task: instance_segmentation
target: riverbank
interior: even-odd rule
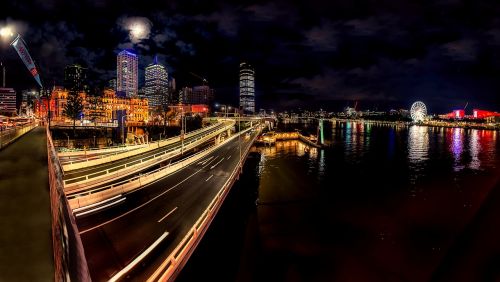
[[[470,129],[491,130],[500,130],[500,124],[490,124],[472,123],[458,122],[460,121],[455,122],[439,121],[432,120],[417,124],[419,125],[433,127],[458,128]],[[413,125],[416,124],[412,122],[398,121],[382,121],[376,120],[356,119],[332,118],[331,121],[346,122],[359,122],[380,125],[387,125],[406,126]]]

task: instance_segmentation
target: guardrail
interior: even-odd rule
[[[83,188],[87,189],[113,180],[133,173],[136,173],[149,167],[164,161],[181,153],[182,150],[189,150],[209,140],[227,129],[225,128],[217,128],[203,134],[197,138],[193,138],[183,145],[179,145],[173,148],[136,160],[123,164],[118,165],[107,169],[82,176],[64,180],[65,189],[66,193],[81,190],[78,188]],[[114,177],[110,178],[111,173]],[[128,170],[125,168],[131,168]]]
[[[179,141],[180,137],[178,135],[174,137],[161,141],[155,146],[150,146],[140,149],[135,150],[131,152],[127,152],[101,158],[101,159],[83,161],[64,165],[63,166],[64,171],[68,171],[80,169],[85,167],[94,166],[106,163],[111,162],[130,157],[136,155],[140,154],[166,146]],[[234,125],[234,123],[224,126],[223,122],[222,124],[218,124],[213,128],[224,128],[224,130],[228,129]],[[188,133],[185,137],[185,139],[190,138],[194,135],[198,134],[199,130]],[[205,131],[210,128],[204,128]]]
[[[55,281],[91,281],[83,247],[73,214],[63,191],[62,176],[62,170],[58,160],[57,154],[54,148],[49,129],[46,126],[49,184],[50,190],[52,234],[54,261],[54,275]]]
[[[199,243],[206,232],[213,219],[217,213],[235,181],[237,180],[244,162],[250,150],[250,149],[258,134],[256,134],[245,150],[237,166],[228,179],[202,214],[201,215],[190,230],[167,258],[161,264],[153,274],[149,277],[148,282],[157,281],[174,281],[177,276]]]
[[[106,153],[115,150],[119,150],[123,151],[123,149],[131,150],[145,145],[142,144],[140,145],[121,145],[103,148],[76,149],[65,151],[59,151],[59,156],[71,156],[78,155],[80,156],[90,152],[94,154]],[[214,127],[221,124],[219,123],[215,124],[186,133],[186,138],[191,135],[201,131],[209,129],[210,127]],[[174,140],[176,138],[181,138],[178,136],[174,136],[166,139],[160,139],[156,141],[148,143],[150,145],[170,140]]]
[[[17,126],[13,128],[5,129],[0,130],[0,150],[4,148],[11,143],[30,131],[37,126],[36,122],[25,125],[19,127]]]
[[[213,146],[202,151],[187,158],[171,164],[166,167],[162,167],[149,172],[112,185],[105,186],[75,194],[71,194],[67,195],[70,205],[72,209],[79,208],[100,202],[120,194],[124,194],[143,187],[157,181],[174,172],[193,163],[219,148],[219,146]],[[236,134],[223,142],[229,142],[240,135]],[[241,135],[250,129],[240,132]]]

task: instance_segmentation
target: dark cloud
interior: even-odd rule
[[[241,60],[249,60],[256,68],[257,106],[277,109],[281,106],[326,105],[339,109],[354,100],[366,101],[360,105],[380,105],[385,101],[403,108],[416,99],[428,101],[430,109],[445,110],[453,106],[466,101],[498,110],[500,103],[497,98],[500,87],[496,80],[500,75],[500,4],[449,0],[425,2],[391,1],[285,1],[228,2],[220,1],[164,1],[153,3],[127,1],[95,1],[30,0],[26,1],[7,1],[0,12],[0,23],[16,22],[41,70],[45,80],[61,83],[64,65],[75,62],[81,62],[89,66],[95,74],[96,83],[101,83],[114,75],[116,66],[116,53],[122,49],[134,48],[139,54],[142,70],[157,54],[169,68],[169,73],[177,78],[178,85],[197,83],[188,72],[194,72],[209,79],[210,83],[217,91],[217,100],[238,103],[238,67]],[[21,77],[27,73],[20,72],[19,63],[7,45],[0,49],[1,59],[12,65],[17,76]],[[146,23],[147,35],[135,39],[130,36],[130,19]],[[17,87],[22,88],[28,80],[12,78]]]

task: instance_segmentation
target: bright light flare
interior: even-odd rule
[[[14,32],[12,27],[8,26],[6,26],[1,28],[0,29],[0,37],[5,38],[10,38],[14,36]]]

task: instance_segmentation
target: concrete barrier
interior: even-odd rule
[[[52,222],[52,240],[53,244],[55,281],[91,281],[83,247],[76,223],[71,209],[63,191],[62,178],[62,170],[58,162],[58,158],[54,148],[49,129],[46,126],[48,157],[48,169],[50,193]]]

